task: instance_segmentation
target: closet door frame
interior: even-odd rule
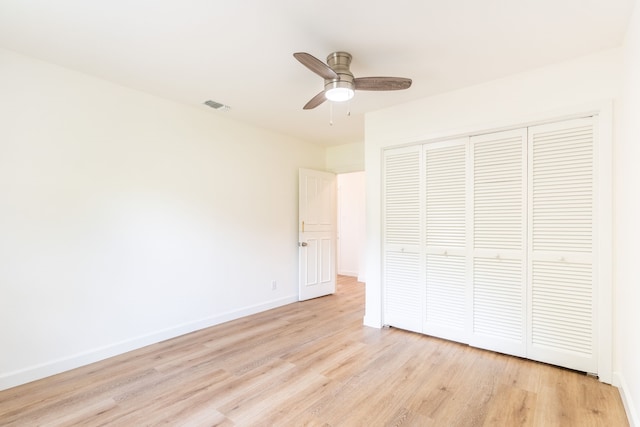
[[[594,246],[593,250],[595,277],[598,284],[596,291],[598,317],[596,326],[598,338],[597,346],[598,356],[598,374],[600,381],[611,384],[613,380],[612,349],[613,351],[613,270],[612,266],[613,250],[613,198],[612,137],[613,133],[612,102],[599,105],[600,107],[594,114],[593,122],[597,135],[594,141],[594,160],[596,184],[594,190],[594,211],[597,219],[594,226]]]

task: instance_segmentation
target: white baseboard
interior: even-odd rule
[[[382,328],[382,325],[379,318],[374,319],[365,315],[363,321],[363,325],[366,326],[375,328],[379,329]]]
[[[631,427],[640,427],[640,420],[638,417],[638,413],[628,393],[628,388],[624,379],[619,372],[614,372],[613,377],[613,383],[619,390],[621,397],[627,416],[629,423]]]
[[[102,347],[93,349],[63,358],[32,366],[16,371],[0,374],[0,391],[86,365],[169,339],[202,329],[278,307],[298,301],[297,295],[292,295],[241,309],[227,312],[196,321],[182,324],[141,336],[136,337]]]
[[[348,271],[340,270],[342,271],[338,271],[338,275],[353,277],[358,277],[358,273],[356,272]]]

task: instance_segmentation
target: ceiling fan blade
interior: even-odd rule
[[[382,91],[401,90],[409,88],[412,84],[412,80],[408,78],[394,77],[363,77],[363,78],[354,78],[355,89],[359,90]]]
[[[338,77],[337,73],[326,64],[313,56],[307,53],[303,52],[299,52],[292,54],[295,58],[309,69],[318,75],[326,79],[337,79]]]
[[[322,91],[316,95],[309,101],[307,103],[303,108],[304,110],[312,109],[318,106],[324,102],[325,101],[326,101],[325,93],[326,92]]]

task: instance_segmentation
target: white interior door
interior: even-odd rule
[[[333,173],[304,169],[299,170],[299,296],[300,301],[335,293],[336,281],[336,177]]]
[[[424,299],[424,270],[422,260],[422,240],[423,194],[421,177],[422,171],[422,150],[419,145],[385,151],[383,169],[384,178],[383,187],[383,230],[384,251],[383,255],[384,305],[384,324],[417,332],[422,332],[423,303]]]
[[[529,296],[530,300],[528,321],[529,335],[528,358],[593,373],[598,373],[596,316],[597,286],[594,258],[594,232],[597,222],[594,212],[595,189],[597,184],[594,172],[594,148],[596,131],[591,117],[532,127],[529,133],[529,200],[531,205],[530,216],[529,277],[530,283]]]
[[[526,261],[525,257],[526,243],[526,128],[470,137],[470,161],[472,170],[471,177],[469,220],[472,255],[470,261],[472,309],[468,315],[471,335],[469,343],[474,346],[524,357],[526,353]]]
[[[467,137],[458,139],[428,144],[424,146],[424,213],[425,251],[424,262],[426,270],[426,295],[423,332],[427,334],[466,343],[468,339],[466,320],[468,310],[466,268],[468,253],[466,237],[466,205],[467,201],[466,182]]]

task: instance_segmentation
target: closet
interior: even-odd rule
[[[597,313],[595,299],[598,287],[595,273],[598,261],[594,249],[594,230],[597,225],[596,192],[597,169],[594,158],[597,140],[595,117],[577,119],[386,150],[383,154],[382,216],[383,220],[383,315],[385,324],[496,351],[597,374]]]

